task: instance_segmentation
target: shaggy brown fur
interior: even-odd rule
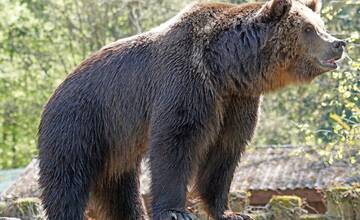
[[[198,4],[191,6],[167,23],[149,32],[112,43],[91,56],[75,69],[56,90],[43,110],[39,131],[40,184],[43,191],[42,200],[49,220],[81,220],[90,197],[98,209],[98,219],[115,220],[145,219],[139,192],[139,165],[143,157],[148,153],[152,179],[152,218],[158,220],[174,220],[196,219],[184,208],[190,179],[194,179],[194,188],[206,205],[210,215],[216,219],[247,219],[245,215],[233,214],[228,210],[227,199],[234,170],[245,147],[254,135],[261,95],[292,83],[307,82],[319,74],[334,68],[334,60],[341,56],[345,44],[326,34],[319,17],[302,3],[289,0],[272,0],[264,4]],[[308,46],[312,43],[317,44],[313,49]]]

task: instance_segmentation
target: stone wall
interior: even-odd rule
[[[236,212],[240,212],[248,214],[255,220],[360,220],[360,187],[355,187],[351,188],[347,187],[339,187],[326,190],[325,197],[328,209],[326,214],[322,215],[318,214],[307,214],[305,209],[302,209],[307,202],[296,196],[274,196],[268,204],[264,207],[253,207],[249,206],[249,193],[241,191],[231,192],[229,200],[229,204],[232,210]],[[0,217],[14,217],[24,220],[42,220],[44,219],[40,201],[38,198],[19,198],[21,199],[16,199],[0,202]],[[187,205],[189,210],[197,215],[200,220],[210,219],[203,210],[202,204],[197,199],[190,199]],[[87,210],[88,215],[87,220],[96,220],[96,216],[91,215],[91,210]],[[144,200],[146,207],[149,202],[148,197],[144,196]]]

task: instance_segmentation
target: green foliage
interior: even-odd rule
[[[104,0],[1,0],[0,5],[0,168],[20,167],[25,165],[36,153],[36,133],[42,107],[56,87],[75,66],[92,52],[117,39],[148,30],[174,15],[192,0],[177,1],[173,0]],[[330,3],[326,1],[324,13],[329,29],[350,41],[348,54],[353,60],[348,59],[340,70],[320,77],[310,86],[295,88],[289,88],[264,98],[262,118],[255,144],[275,144],[346,145],[356,146],[359,136],[359,76],[360,68],[359,49],[360,21],[359,17],[360,5],[346,0],[346,4]],[[245,0],[228,0],[228,2],[237,3],[245,2]],[[332,150],[327,148],[323,154]]]
[[[133,1],[113,0],[109,1],[89,0],[72,1],[68,0],[5,0],[0,2],[0,156],[0,168],[20,167],[28,163],[36,153],[36,133],[42,107],[56,87],[74,67],[92,52],[115,40],[147,30],[172,16],[181,8],[185,6],[186,2],[178,3],[174,1],[159,1],[155,0],[143,1]]]

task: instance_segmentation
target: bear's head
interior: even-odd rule
[[[283,0],[271,0],[262,7],[258,14],[258,19],[267,22],[275,22],[274,28],[275,34],[272,36],[277,38],[271,48],[277,59],[275,69],[279,69],[284,84],[291,83],[296,83],[309,82],[317,76],[325,72],[336,69],[337,65],[336,61],[342,58],[346,44],[345,42],[334,37],[327,33],[323,22],[320,17],[321,0],[303,0],[299,1]]]
[[[226,12],[235,16],[232,23],[224,30],[223,30],[210,47],[210,51],[218,57],[212,57],[216,62],[221,64],[217,68],[225,72],[231,72],[238,75],[238,82],[240,86],[250,89],[260,90],[260,93],[271,91],[285,86],[291,84],[305,83],[309,82],[319,75],[337,68],[337,61],[342,58],[346,44],[345,42],[334,37],[327,33],[323,22],[320,17],[321,0],[271,0],[261,5],[249,5],[241,6],[237,9],[238,13],[248,9],[248,11],[244,17],[243,15],[236,17],[237,12]]]

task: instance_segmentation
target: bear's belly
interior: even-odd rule
[[[124,172],[133,170],[137,167],[148,150],[148,131],[147,126],[141,126],[144,127],[140,130],[137,130],[136,134],[130,138],[126,140],[118,140],[114,145],[109,147],[107,154],[104,159],[105,164],[104,165],[103,176],[106,178],[110,178],[114,176],[119,175]]]

